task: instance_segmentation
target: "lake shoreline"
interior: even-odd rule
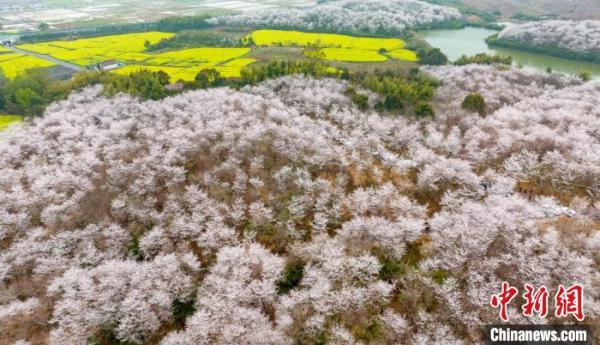
[[[451,61],[455,61],[463,55],[472,56],[480,53],[495,54],[504,56],[508,55],[513,57],[514,65],[543,72],[549,68],[553,71],[566,74],[575,75],[583,71],[589,71],[594,79],[600,79],[600,64],[584,61],[567,59],[544,54],[536,53],[518,49],[501,47],[490,45],[486,42],[487,38],[499,32],[500,31],[468,26],[461,29],[422,30],[417,32],[427,43],[434,47],[439,48],[446,54]]]

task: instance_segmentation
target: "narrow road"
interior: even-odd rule
[[[36,53],[20,49],[13,46],[14,47],[5,47],[17,53],[31,56],[46,60],[62,66],[69,69],[79,72],[86,71],[84,67],[61,60],[54,58],[50,56]]]

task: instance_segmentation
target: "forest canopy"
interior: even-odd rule
[[[585,286],[587,320],[597,322],[600,313],[598,205],[594,203],[600,191],[600,143],[595,131],[600,123],[600,84],[562,76],[476,65],[428,67],[424,70],[442,82],[430,98],[433,117],[392,116],[374,107],[377,102],[404,113],[391,92],[388,99],[359,85],[354,92],[365,96],[370,109],[361,110],[348,91],[351,81],[290,75],[239,89],[221,88],[189,92],[159,100],[144,101],[125,94],[106,99],[100,86],[86,88],[55,104],[32,123],[0,134],[0,285],[1,343],[12,343],[22,339],[36,343],[75,344],[88,341],[173,344],[283,344],[306,343],[359,344],[368,342],[421,344],[478,342],[479,326],[497,321],[497,315],[489,307],[489,299],[504,281],[548,286],[577,282]],[[485,100],[485,117],[481,107],[463,109],[463,100],[475,92]],[[507,271],[497,254],[510,256],[514,265]],[[534,320],[510,313],[513,323],[530,323]],[[385,85],[383,76],[364,87]]]

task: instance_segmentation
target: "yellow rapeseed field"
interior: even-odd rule
[[[20,45],[19,48],[37,53],[46,55],[82,66],[88,66],[107,60],[118,60],[126,65],[113,72],[125,75],[143,68],[154,71],[162,70],[170,74],[172,80],[192,80],[200,70],[213,67],[226,77],[239,77],[243,67],[255,62],[256,60],[243,57],[252,50],[248,48],[195,48],[157,53],[146,52],[146,46],[174,36],[172,33],[156,32],[147,32],[105,36],[67,41],[57,41]],[[416,61],[416,54],[404,48],[406,42],[397,38],[385,38],[357,37],[345,35],[277,30],[258,30],[247,36],[260,46],[320,46],[318,54],[321,58],[327,60],[355,62],[382,62],[390,58],[399,60]],[[0,66],[10,79],[23,70],[33,67],[47,67],[53,64],[44,60],[0,51]]]
[[[418,60],[416,52],[406,49],[399,49],[391,51],[387,54],[392,58],[398,60],[412,61],[416,61]]]
[[[255,44],[259,46],[304,46],[317,44],[322,47],[339,48],[353,48],[373,50],[377,51],[382,48],[389,51],[404,48],[405,44],[403,40],[396,38],[380,38],[358,37],[336,34],[314,33],[309,33],[297,31],[273,30],[257,30],[250,34],[250,36]]]
[[[379,62],[386,61],[389,57],[397,60],[416,61],[416,54],[412,51],[405,49],[405,42],[398,38],[386,38],[358,37],[346,35],[319,33],[310,33],[297,31],[275,30],[258,30],[245,37],[246,41],[252,40],[257,46],[303,46],[301,47],[314,46],[321,47],[323,54],[322,58],[326,60],[330,60],[354,62]]]
[[[126,75],[140,70],[161,71],[161,70],[167,73],[171,76],[171,81],[175,82],[179,80],[184,80],[189,81],[194,79],[195,77],[202,69],[213,68],[218,71],[223,77],[230,78],[237,78],[241,76],[241,68],[254,62],[257,60],[245,58],[240,59],[235,59],[217,66],[202,65],[190,66],[182,66],[152,65],[146,65],[136,64],[128,65],[114,71],[116,73]]]
[[[0,54],[0,68],[5,76],[10,79],[12,79],[22,72],[28,69],[35,68],[50,67],[55,65],[54,63],[41,59],[21,54],[13,53],[6,53],[4,54]]]
[[[145,52],[147,42],[152,44],[174,35],[170,33],[152,32],[108,36],[70,41],[58,41],[24,45],[18,46],[23,49],[47,55],[83,66],[92,65],[105,60],[117,60],[127,65],[114,72],[121,74],[127,74],[142,69],[154,71],[162,70],[170,74],[173,81],[181,79],[186,80],[192,80],[199,71],[206,68],[214,68],[221,72],[225,77],[239,77],[242,67],[256,61],[252,59],[239,58],[250,52],[250,48],[195,48],[159,53],[149,53]]]
[[[143,60],[145,65],[160,66],[186,67],[201,66],[207,67],[210,66],[215,66],[219,64],[239,57],[245,55],[250,52],[250,48],[194,48],[177,51],[173,51],[157,54],[147,54],[145,60]]]
[[[56,41],[32,44],[26,44],[18,46],[21,49],[43,54],[84,66],[101,61],[113,59],[125,61],[136,61],[145,58],[147,54],[139,54],[145,50],[145,41],[153,44],[158,42],[163,39],[171,37],[175,34],[170,33],[154,32],[148,32],[146,33],[137,33],[106,36],[68,41]]]

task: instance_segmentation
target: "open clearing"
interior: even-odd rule
[[[153,44],[174,35],[170,33],[154,32],[115,35],[69,41],[57,41],[34,44],[19,45],[21,49],[46,55],[82,66],[93,65],[104,60],[117,60],[126,64],[123,68],[114,71],[118,73],[125,74],[142,69],[146,69],[154,71],[163,70],[171,75],[173,81],[181,79],[186,80],[192,80],[201,69],[214,68],[226,77],[239,77],[242,67],[255,61],[254,60],[242,57],[250,52],[250,48],[195,48],[159,53],[145,53],[147,43]]]

